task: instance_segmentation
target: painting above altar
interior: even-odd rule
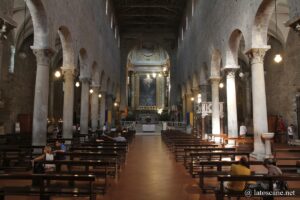
[[[146,75],[141,75],[139,76],[140,80],[140,84],[139,99],[139,105],[142,106],[156,106],[156,78],[153,78]]]

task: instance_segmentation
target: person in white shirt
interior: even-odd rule
[[[241,137],[245,137],[247,132],[247,129],[245,125],[244,124],[243,122],[240,127],[240,131],[239,134]]]
[[[290,124],[288,127],[287,131],[288,135],[288,144],[292,144],[291,143],[294,138],[294,136],[295,126],[293,124]]]
[[[33,166],[34,164],[34,162],[42,160],[50,161],[54,160],[54,156],[52,150],[53,149],[49,146],[45,146],[43,152],[43,154],[37,157],[32,160]],[[55,165],[53,164],[45,164],[44,167],[45,172],[47,172],[54,171],[55,169]]]

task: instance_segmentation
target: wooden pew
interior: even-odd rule
[[[238,161],[200,161],[199,164],[201,171],[199,171],[199,186],[205,194],[207,190],[213,190],[217,187],[213,186],[211,186],[205,185],[205,178],[210,178],[217,177],[220,175],[226,175],[230,173],[230,166],[233,164],[237,164],[240,162]],[[263,161],[249,161],[249,164],[250,166],[255,165],[262,165],[263,163]]]
[[[94,192],[98,193],[99,192],[103,194],[106,192],[107,185],[108,171],[110,166],[111,168],[111,162],[104,160],[54,160],[52,161],[38,161],[39,163],[46,164],[52,164],[56,166],[55,171],[55,173],[60,174],[73,174],[90,175],[94,175],[96,178],[98,183],[93,185],[94,191]],[[53,172],[46,172],[47,174],[51,174]],[[101,178],[102,182],[100,184],[99,181]],[[65,165],[64,169],[61,167]],[[80,169],[78,167],[84,167]]]
[[[269,189],[266,191],[273,191],[273,183],[276,181],[282,181],[295,182],[299,183],[300,181],[300,175],[278,176],[258,175],[242,176],[222,175],[218,176],[218,180],[220,183],[220,189],[215,191],[216,200],[223,200],[225,196],[226,197],[245,197],[245,191],[230,191],[226,190],[224,186],[224,182],[233,181],[243,181],[248,182],[252,181],[256,182],[258,181],[265,182],[269,183]],[[295,197],[300,195],[300,189],[299,184],[297,184],[298,188],[289,188],[289,191],[295,191],[295,195],[288,197]],[[271,200],[272,199],[274,198],[273,196],[269,196]],[[250,194],[248,190],[246,194]],[[250,190],[251,195],[253,191]],[[284,196],[280,196],[281,199]]]
[[[112,172],[108,173],[110,174],[114,177],[118,177],[119,167],[121,164],[121,160],[119,154],[116,152],[109,152],[111,153],[105,152],[104,153],[98,152],[57,152],[61,155],[68,156],[70,157],[70,160],[75,160],[76,157],[78,161],[78,159],[81,160],[99,160],[106,161],[110,163],[110,168],[108,169]]]
[[[93,183],[95,180],[95,175],[73,175],[67,174],[69,175],[55,174],[0,174],[0,181],[9,180],[20,180],[37,181],[41,184],[37,185],[32,185],[30,181],[28,185],[16,186],[17,185],[8,186],[0,186],[0,199],[4,200],[6,196],[14,195],[23,196],[33,195],[35,196],[39,194],[40,200],[50,200],[51,196],[83,196],[89,197],[90,200],[94,200],[95,196],[93,190]],[[87,182],[88,184],[74,186],[70,186],[68,183],[63,185],[55,183],[51,183],[52,181],[56,181],[69,183],[69,181],[80,182],[84,183]]]
[[[232,159],[230,160],[235,160],[236,156],[246,156],[248,159],[248,161],[250,157],[249,152],[236,152],[224,151],[222,152],[206,152],[192,153],[190,154],[191,158],[191,161],[189,169],[189,173],[194,177],[197,175],[198,175],[200,169],[199,162],[202,161],[211,161],[212,159],[220,161],[225,157],[229,157]],[[217,158],[217,159],[214,158],[218,157]]]
[[[184,161],[185,152],[184,149],[187,148],[193,147],[196,148],[209,148],[218,147],[219,145],[209,142],[204,142],[190,143],[186,143],[182,142],[184,143],[173,144],[172,151],[175,155],[175,158],[176,162],[179,161]]]
[[[26,171],[30,169],[31,165],[31,160],[35,154],[35,150],[38,154],[41,154],[43,150],[44,146],[40,146],[22,145],[0,145],[0,161],[1,165],[0,166],[0,170],[6,170],[4,171],[13,170],[22,170]]]
[[[189,166],[188,160],[189,161],[191,162],[191,158],[190,154],[193,153],[207,152],[218,151],[234,151],[237,149],[234,147],[227,148],[221,147],[217,147],[219,146],[215,147],[211,148],[212,147],[204,147],[198,146],[194,147],[184,148],[184,165],[187,169]]]

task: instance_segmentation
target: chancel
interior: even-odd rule
[[[0,199],[37,199],[46,200],[53,199],[144,200],[213,200],[252,198],[257,199],[300,199],[300,56],[300,0],[83,0],[0,0]]]

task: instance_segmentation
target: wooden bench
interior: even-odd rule
[[[220,161],[225,157],[230,157],[231,160],[235,160],[236,156],[246,156],[248,159],[249,161],[250,153],[248,152],[236,152],[225,151],[221,152],[206,152],[192,153],[190,154],[191,158],[191,164],[190,162],[189,173],[193,176],[191,177],[196,177],[198,174],[200,170],[199,162],[202,161],[211,161],[212,159],[216,161]]]
[[[26,171],[30,169],[31,165],[31,160],[35,154],[33,153],[37,152],[40,155],[42,153],[44,146],[40,146],[22,145],[0,145],[0,161],[1,165],[0,170],[7,170],[5,171],[12,170],[22,170]]]
[[[32,185],[30,181],[28,185],[16,186],[17,185],[7,186],[7,181],[5,186],[0,186],[0,200],[4,200],[6,196],[16,195],[20,196],[25,196],[30,195],[39,196],[41,200],[50,200],[50,196],[80,196],[89,197],[90,200],[95,199],[95,196],[93,190],[93,183],[95,180],[95,175],[73,175],[67,174],[69,175],[55,174],[0,174],[0,180],[2,181],[7,180],[5,181],[12,180],[21,180],[36,181],[40,184],[36,185]],[[85,183],[87,182],[89,184],[74,185],[72,186],[68,185],[69,181],[80,182]],[[61,182],[68,183],[62,185],[57,183],[61,183]],[[56,183],[50,183],[54,180]],[[14,184],[14,182],[11,183]]]
[[[218,180],[220,183],[220,189],[216,190],[215,191],[216,200],[223,200],[225,196],[226,197],[245,197],[245,191],[230,191],[225,189],[224,182],[241,181],[249,182],[253,181],[255,182],[259,181],[268,183],[269,187],[268,191],[270,192],[273,191],[273,183],[276,181],[288,181],[299,182],[300,180],[300,176],[293,175],[287,176],[278,176],[258,175],[253,175],[245,176],[239,175],[241,176],[235,175],[237,176],[227,175],[220,175],[222,176],[218,176]],[[291,197],[300,196],[300,188],[290,188],[287,190],[291,191],[295,191],[295,196],[288,196]],[[271,200],[272,199],[274,198],[273,196],[269,196]],[[253,196],[253,191],[250,190],[250,191]],[[247,189],[247,194],[249,194],[249,192]],[[300,186],[300,184],[297,184],[297,186]],[[281,199],[284,196],[280,196]]]
[[[51,164],[55,165],[55,173],[60,174],[73,174],[90,175],[94,175],[99,183],[94,184],[94,192],[98,193],[99,192],[103,194],[107,191],[106,190],[107,186],[108,170],[111,165],[111,163],[107,161],[99,160],[83,160],[85,161],[79,160],[55,160],[51,161],[38,161],[39,163],[46,164]],[[83,170],[78,168],[79,167],[83,167]],[[51,174],[51,172],[47,172],[47,174]],[[65,166],[63,170],[62,166]],[[101,182],[100,184],[99,182],[101,178]]]
[[[237,149],[233,147],[232,148],[216,147],[213,148],[209,147],[205,147],[198,146],[194,147],[184,148],[184,165],[187,169],[188,167],[188,163],[186,162],[190,161],[191,163],[191,158],[190,154],[193,153],[205,152],[220,151],[234,151]]]
[[[191,143],[185,143],[177,144],[173,145],[172,151],[174,152],[175,156],[175,158],[176,162],[180,161],[184,161],[185,152],[184,149],[187,148],[193,147],[196,148],[211,148],[218,147],[219,145],[211,143],[212,142],[205,142],[201,143],[196,143],[189,144]]]
[[[119,167],[121,164],[121,160],[119,154],[115,152],[107,153],[109,152],[100,153],[102,152],[57,152],[61,155],[68,156],[70,157],[70,160],[75,160],[75,158],[79,159],[80,160],[100,160],[105,161],[110,163],[109,174],[110,174],[114,177],[118,177]]]
[[[205,194],[207,190],[213,190],[217,187],[213,186],[211,186],[205,185],[204,180],[209,177],[210,178],[216,177],[220,175],[225,175],[230,173],[230,166],[233,164],[237,164],[240,162],[238,161],[200,161],[199,164],[201,171],[199,171],[199,186]],[[263,161],[249,161],[249,164],[250,166],[255,165],[262,165],[263,163]]]

